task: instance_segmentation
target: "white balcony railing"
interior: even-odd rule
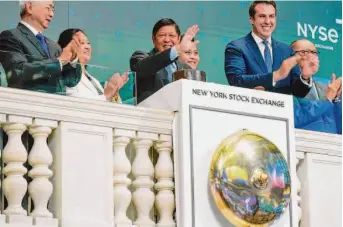
[[[116,226],[120,227],[137,226],[177,226],[174,214],[175,205],[172,142],[173,112],[171,112],[61,96],[0,87],[0,119],[5,145],[1,152],[2,166],[0,213],[0,227],[38,226],[53,227],[87,227]],[[299,211],[302,215],[301,226],[329,226],[320,225],[331,218],[330,226],[335,227],[342,223],[340,217],[335,217],[327,210],[322,211],[320,219],[316,214],[326,206],[330,206],[341,211],[341,184],[336,185],[341,177],[341,136],[298,130],[296,130],[296,146],[298,161],[298,175],[302,185],[299,195]],[[328,194],[326,198],[321,197],[323,191]],[[327,188],[320,187],[324,182]]]

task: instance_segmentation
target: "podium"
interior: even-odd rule
[[[296,165],[293,112],[293,103],[292,96],[222,85],[188,80],[179,80],[164,87],[138,105],[140,106],[167,110],[175,112],[173,128],[173,135],[176,213],[177,227],[215,227],[234,226],[225,218],[217,207],[210,190],[209,181],[209,172],[212,157],[219,144],[226,138],[240,130],[247,130],[260,134],[267,138],[279,148],[287,162],[290,170],[291,186],[291,201],[281,218],[271,225],[272,227],[298,226],[296,193],[297,189]]]

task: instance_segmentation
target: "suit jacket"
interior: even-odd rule
[[[78,64],[75,69],[70,64],[64,65],[62,71],[58,58],[61,53],[61,48],[53,41],[47,38],[45,39],[48,46],[49,55],[44,51],[39,41],[31,31],[24,25],[19,22],[17,28],[4,31],[0,34],[0,60],[7,74],[8,86],[11,87],[53,93],[65,94],[66,86],[72,87],[78,84],[80,80],[82,71],[80,66]]]
[[[173,61],[170,60],[170,53],[171,49],[166,50],[162,52],[158,52],[155,48],[151,52],[147,53],[142,51],[138,51],[134,52],[130,59],[130,67],[132,71],[136,72],[136,77],[137,103],[139,103],[169,83],[167,70],[164,68],[175,62],[177,70],[186,69],[191,69],[188,65],[176,59]]]
[[[268,73],[263,57],[255,41],[250,32],[248,35],[240,39],[230,42],[227,46],[225,52],[225,71],[228,81],[231,85],[248,88],[253,88],[257,86],[263,86],[268,91],[287,94],[292,94],[299,97],[303,97],[308,93],[310,88],[300,80],[300,76],[301,72],[299,67],[295,66],[290,73],[285,79],[278,81],[273,87],[273,73]],[[294,54],[294,53],[290,46],[282,43],[272,38],[273,66],[273,71],[278,70],[280,67],[282,62]]]
[[[313,85],[316,89],[319,100],[322,100],[327,101],[327,98],[325,97],[326,89],[327,89],[325,84],[318,82],[317,83],[314,79],[313,81]],[[315,93],[315,91],[310,91],[305,97],[305,98],[313,100],[317,100],[318,99]],[[313,89],[312,87],[311,89]]]
[[[342,121],[337,121],[336,117],[337,113],[339,113],[336,109],[340,107],[341,109],[341,103],[336,104],[328,101],[316,100],[310,100],[305,98],[301,98],[293,97],[294,109],[294,118],[295,128],[309,130],[337,134],[335,133],[341,134],[341,125],[339,128],[339,123],[341,124]],[[342,116],[342,112],[340,108],[340,118]]]

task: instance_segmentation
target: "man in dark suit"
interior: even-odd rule
[[[185,69],[191,69],[188,65],[178,60],[179,55],[185,52],[193,45],[199,43],[199,41],[192,41],[199,29],[197,25],[190,27],[185,34],[183,39],[180,44],[180,31],[179,26],[171,19],[165,18],[160,20],[154,25],[152,33],[152,39],[154,46],[153,50],[147,53],[142,51],[135,51],[130,59],[130,66],[131,70],[136,72],[137,103],[139,103],[172,81],[172,73],[178,70]]]
[[[68,46],[62,50],[54,41],[43,36],[42,33],[48,26],[54,15],[54,5],[53,1],[20,1],[20,11],[21,21],[16,28],[4,31],[0,35],[0,60],[6,72],[8,81],[8,86],[11,87],[52,93],[65,94],[66,86],[71,87],[77,85],[81,77],[81,67],[77,64],[77,54],[80,49],[80,44],[79,35],[76,35],[72,42],[70,42]],[[74,61],[72,66],[71,61]]]
[[[276,40],[271,37],[276,25],[276,3],[273,1],[254,1],[249,9],[250,21],[252,25],[252,31],[246,36],[240,39],[230,42],[227,46],[225,52],[225,71],[228,81],[231,85],[248,88],[263,87],[264,90],[288,94],[292,94],[296,96],[303,97],[307,94],[312,84],[312,79],[313,69],[311,64],[304,64],[301,69],[297,65],[299,58],[297,55],[293,56],[294,52],[289,45],[284,44]]]

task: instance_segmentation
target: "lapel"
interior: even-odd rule
[[[27,39],[32,43],[41,54],[43,57],[48,58],[48,57],[41,45],[41,44],[37,37],[24,25],[20,23],[19,23],[17,27],[25,36],[26,34]]]
[[[163,68],[156,73],[156,77],[163,85],[163,86],[169,83],[168,77],[168,73],[166,69],[164,68]],[[157,51],[154,47],[149,54],[152,55],[156,53],[157,53]]]
[[[277,40],[276,40],[272,38],[271,40],[272,44],[273,60],[273,70],[275,70],[279,69],[282,62],[282,53],[280,53],[279,43],[280,44]]]
[[[317,93],[320,100],[326,100],[324,93],[325,95],[325,87],[319,85],[321,84],[317,83],[314,79],[313,81],[313,86],[317,87],[316,88]]]
[[[254,57],[262,72],[267,73],[267,68],[264,61],[263,57],[258,47],[258,46],[252,36],[250,31],[250,33],[245,37],[246,43],[246,45],[250,52],[253,57]]]

